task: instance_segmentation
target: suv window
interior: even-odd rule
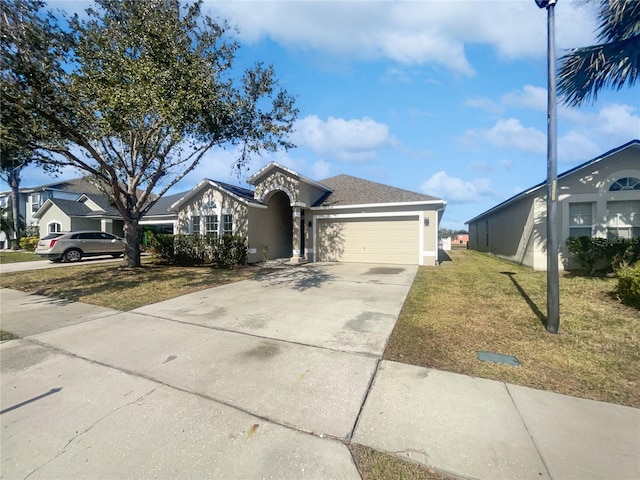
[[[102,232],[101,232],[97,234],[98,236],[98,238],[106,240],[114,240],[116,237],[108,233]]]
[[[82,233],[74,234],[73,238],[76,239],[88,240],[89,239],[100,239],[102,238],[98,232],[86,232]]]

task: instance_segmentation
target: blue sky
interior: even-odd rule
[[[427,0],[418,2],[205,1],[206,12],[225,18],[239,28],[239,67],[259,60],[274,66],[283,86],[296,97],[300,114],[292,140],[298,147],[290,151],[254,158],[250,174],[273,160],[316,180],[343,173],[442,198],[448,202],[441,227],[463,229],[466,220],[546,178],[546,11],[538,9],[533,0]],[[596,104],[570,109],[560,106],[558,120],[558,167],[559,173],[640,136],[640,95],[637,87],[599,93]],[[579,1],[559,0],[556,9],[556,44],[558,57],[567,49],[595,43],[596,16],[592,6]],[[230,172],[236,152],[215,150],[173,190],[186,191],[205,177],[247,186]],[[24,174],[23,186],[32,186],[57,180],[31,167]],[[49,6],[81,11],[82,2],[49,2]],[[66,170],[59,179],[73,178],[78,174]]]

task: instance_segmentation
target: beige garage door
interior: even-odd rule
[[[418,216],[413,217],[395,217],[331,220],[327,219],[319,220],[317,224],[318,261],[333,261],[402,264],[417,264],[419,255],[418,244]]]

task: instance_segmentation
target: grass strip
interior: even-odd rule
[[[141,268],[126,268],[117,263],[109,263],[47,269],[3,274],[0,280],[0,286],[27,292],[91,304],[126,311],[193,292],[251,278],[263,271],[260,267],[243,267],[231,270],[214,268],[206,266],[194,267],[185,267],[157,264],[146,261]]]
[[[350,444],[349,447],[351,451],[357,467],[363,480],[456,480],[458,477],[449,476],[434,469],[403,460],[393,455],[377,451],[365,446],[357,444]]]
[[[554,335],[546,332],[546,272],[538,272],[489,255],[472,251],[459,250],[450,252],[451,261],[444,262],[437,268],[420,267],[384,354],[385,359],[510,383],[585,398],[640,408],[640,311],[620,303],[614,293],[617,280],[608,278],[591,278],[562,273],[560,280],[560,334]],[[517,356],[521,367],[478,361],[476,351],[486,351]]]

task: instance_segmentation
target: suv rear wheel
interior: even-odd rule
[[[82,253],[80,250],[76,249],[68,249],[63,255],[63,261],[71,263],[80,261],[82,257]]]

